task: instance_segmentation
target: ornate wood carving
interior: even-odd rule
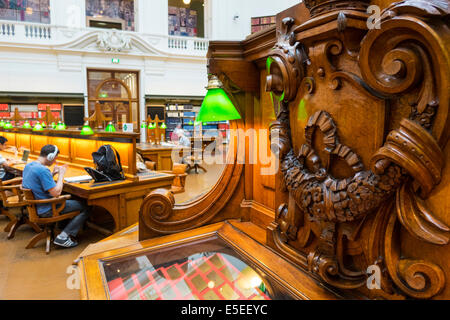
[[[305,5],[310,9],[312,18],[301,26],[294,25],[295,18],[284,18],[276,43],[268,59],[266,89],[272,93],[277,120],[271,127],[272,150],[279,155],[281,188],[279,208],[275,222],[268,228],[268,242],[272,247],[311,272],[328,284],[343,289],[357,289],[364,292],[368,266],[377,265],[382,269],[381,289],[372,296],[399,299],[407,296],[422,299],[435,297],[444,289],[446,281],[443,265],[403,254],[400,237],[405,232],[422,242],[437,246],[449,245],[450,228],[427,207],[427,200],[441,182],[446,159],[443,152],[449,137],[450,39],[448,17],[450,13],[447,1],[406,0],[393,4],[383,11],[380,29],[367,30],[365,10],[371,1],[305,1]],[[360,138],[365,133],[366,140]]]

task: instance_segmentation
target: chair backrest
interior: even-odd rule
[[[80,211],[75,211],[65,214],[60,213],[65,209],[66,201],[72,197],[69,195],[64,195],[57,198],[45,199],[40,200],[36,200],[33,193],[31,189],[23,189],[22,187],[21,191],[23,195],[27,208],[29,216],[30,221],[39,224],[49,224],[54,223],[75,217],[76,215],[80,214]],[[51,217],[39,217],[37,209],[37,205],[42,205],[47,204],[51,205]]]
[[[0,180],[0,196],[4,207],[7,207],[8,199],[7,199],[8,197],[6,193],[6,188],[3,187],[3,182],[4,181]]]
[[[20,185],[6,185],[1,179],[0,181],[0,196],[2,203],[5,208],[12,207],[16,207],[25,206],[25,201],[24,203],[23,195],[20,189]],[[10,201],[14,197],[14,201]],[[18,197],[16,198],[15,198],[16,195]]]
[[[37,209],[36,204],[28,203],[27,204],[27,210],[29,215],[29,219],[34,222],[39,220],[39,217],[37,213]],[[33,194],[32,190],[23,188],[21,189],[25,201],[30,200],[35,200],[34,194]]]

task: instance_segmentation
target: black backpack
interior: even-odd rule
[[[96,166],[96,171],[91,168],[85,168],[86,171],[93,177],[96,182],[113,181],[121,180],[125,180],[125,178],[122,167],[119,153],[110,145],[101,146],[97,152],[92,153],[93,160]]]

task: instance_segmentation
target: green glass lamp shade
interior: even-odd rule
[[[141,125],[141,128],[144,129],[146,128],[146,124],[144,121]]]
[[[159,127],[162,129],[167,129],[167,127],[165,123],[164,123]]]
[[[23,128],[29,129],[32,128],[31,124],[27,121],[23,124]]]
[[[0,128],[3,128],[5,125],[6,124],[4,120],[2,119],[0,122]]]
[[[55,129],[56,127],[56,125],[53,121],[51,125],[52,129]]]
[[[156,124],[154,123],[150,123],[148,129],[156,129]]]
[[[94,132],[91,127],[90,127],[88,123],[86,123],[83,127],[80,134],[81,135],[86,136],[95,134],[94,133]]]
[[[10,121],[7,121],[4,126],[4,129],[12,129],[13,127],[13,126]]]
[[[55,130],[66,130],[66,125],[63,123],[60,122],[56,125]]]
[[[199,113],[196,120],[198,122],[205,122],[228,121],[241,119],[241,116],[225,92],[222,88],[213,88],[208,90],[208,92],[203,102]]]
[[[46,128],[46,123],[45,122],[41,122],[43,123],[41,124],[43,128]]]
[[[107,126],[105,130],[105,132],[116,132],[116,130],[113,124],[112,123],[111,121]]]
[[[38,122],[37,122],[34,127],[33,130],[34,131],[43,131],[44,129],[44,127]]]
[[[191,121],[189,121],[188,125],[193,125],[195,124]]]

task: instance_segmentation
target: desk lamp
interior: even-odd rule
[[[44,127],[40,124],[39,120],[35,125],[33,129],[33,131],[43,131],[44,129]]]
[[[116,132],[116,130],[112,122],[109,122],[105,130],[105,132]]]
[[[90,126],[89,127],[89,123],[87,120],[82,128],[80,135],[86,136],[93,135],[94,133],[94,132]]]
[[[225,121],[236,120],[241,119],[241,116],[233,104],[223,88],[223,85],[216,75],[212,75],[206,88],[208,91],[206,96],[203,102],[199,113],[196,119],[196,122],[210,122]]]

